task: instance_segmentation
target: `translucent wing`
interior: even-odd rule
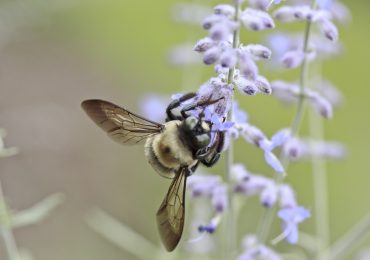
[[[188,168],[181,168],[173,180],[169,188],[168,192],[156,214],[159,231],[162,241],[165,247],[169,251],[173,251],[177,245],[181,237],[183,231],[185,214],[185,193],[186,181],[188,173]]]
[[[161,124],[148,120],[114,104],[103,100],[87,100],[82,102],[81,106],[91,119],[111,137],[115,141],[122,144],[131,145],[140,143],[145,140],[145,139],[162,131],[164,126]]]

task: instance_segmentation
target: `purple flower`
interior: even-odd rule
[[[316,0],[317,4],[318,4],[319,8],[324,9],[330,9],[332,6],[334,1],[332,0]]]
[[[243,48],[250,54],[256,59],[269,59],[271,56],[271,50],[264,46],[259,44],[250,44]]]
[[[233,6],[226,4],[220,4],[214,7],[214,13],[218,15],[222,15],[226,16],[230,18],[234,16],[235,12],[235,8]]]
[[[259,72],[258,68],[256,64],[253,60],[248,52],[244,51],[239,51],[239,68],[241,75],[249,79],[255,79]]]
[[[239,164],[235,164],[232,166],[231,173],[232,177],[235,182],[239,182],[248,181],[250,177],[250,174],[244,166],[245,165]]]
[[[282,64],[287,68],[292,69],[299,67],[302,63],[304,59],[304,55],[305,56],[303,52],[299,50],[293,50],[285,53],[281,59]]]
[[[211,219],[210,223],[206,225],[202,225],[198,227],[198,231],[201,233],[202,233],[206,232],[211,234],[214,233],[219,224],[221,220],[221,216],[222,215],[218,214],[216,216]]]
[[[337,41],[339,37],[339,33],[337,28],[334,24],[333,22],[332,22],[328,19],[321,19],[318,23],[320,29],[324,36],[328,39],[333,42],[335,42]]]
[[[290,159],[296,160],[302,158],[303,154],[304,155],[306,147],[304,146],[300,140],[294,137],[292,137],[285,143],[282,149],[282,152],[284,156]]]
[[[212,47],[204,52],[203,61],[206,65],[209,65],[215,63],[219,58],[221,54],[221,49],[217,46],[213,47]]]
[[[278,158],[271,152],[269,151],[265,151],[264,155],[265,157],[265,161],[278,173],[284,173],[285,171],[283,166],[280,162]]]
[[[251,8],[247,8],[242,12],[241,17],[241,21],[246,28],[251,30],[253,31],[257,31],[274,28],[276,26],[275,25],[272,18],[271,18],[269,14],[263,11]]]
[[[260,92],[267,94],[271,94],[272,92],[271,86],[268,80],[264,77],[260,75],[258,75],[254,81],[255,84]]]
[[[216,44],[213,40],[208,37],[205,37],[197,42],[193,49],[194,51],[199,52],[204,52],[215,46]]]
[[[222,67],[228,68],[232,68],[236,65],[237,61],[237,54],[235,50],[231,48],[228,49],[224,51],[223,52],[220,57],[220,63]]]
[[[280,207],[283,208],[293,208],[297,206],[297,204],[295,194],[293,190],[290,185],[286,184],[284,184],[279,187],[279,199]]]
[[[255,83],[255,82],[244,77],[239,77],[236,82],[237,88],[240,92],[242,94],[251,96],[256,95],[257,91],[258,93],[258,88]]]
[[[261,204],[265,207],[269,208],[273,206],[276,202],[278,198],[278,192],[279,192],[278,188],[275,184],[275,183],[272,182],[268,184],[262,192],[260,196],[260,198]]]
[[[271,139],[271,149],[273,149],[277,147],[281,146],[290,138],[291,134],[291,133],[290,129],[285,128],[280,130],[273,135]]]
[[[244,181],[237,183],[234,188],[234,191],[238,193],[242,194],[246,196],[252,196],[259,193],[269,185],[273,182],[269,179],[265,177],[257,175],[250,175],[248,179]]]
[[[239,108],[239,104],[235,101],[234,100],[233,107],[233,120],[236,124],[241,123],[246,123],[248,119],[248,114],[244,111]]]
[[[283,230],[285,237],[288,242],[292,244],[296,244],[298,241],[298,224],[302,222],[306,219],[310,217],[310,215],[311,215],[309,211],[303,207],[295,207],[293,208],[287,208],[281,209],[278,213],[279,219],[280,217],[283,221]]]
[[[213,189],[212,193],[212,197],[211,201],[214,208],[217,212],[223,212],[228,206],[228,201],[227,186],[225,185],[218,185]]]
[[[197,197],[204,196],[208,196],[212,195],[213,190],[216,186],[220,184],[221,180],[220,177],[216,176],[208,175],[194,175],[189,178],[188,177],[187,187],[189,191],[191,191],[192,196]]]
[[[249,0],[249,5],[253,8],[258,9],[264,11],[265,11],[270,4],[270,0]]]
[[[242,245],[244,249],[243,253],[239,256],[238,256],[237,260],[255,260],[260,259],[277,260],[281,260],[281,258],[276,252],[264,245],[260,244],[259,243],[256,237],[252,235],[247,235],[243,240]]]
[[[321,95],[317,92],[312,91],[307,89],[306,94],[309,98],[311,102],[311,104],[324,118],[328,119],[332,118],[333,114],[333,109],[331,103],[327,100]]]

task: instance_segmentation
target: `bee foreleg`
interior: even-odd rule
[[[182,96],[178,99],[172,101],[168,106],[166,110],[167,117],[166,121],[178,120],[182,120],[184,118],[174,115],[172,110],[179,107],[181,104],[183,102],[192,98],[196,96],[196,93],[190,92],[192,93],[188,93]]]
[[[206,160],[206,159],[201,160],[201,163],[205,165],[207,167],[211,167],[218,162],[218,161],[220,157],[220,153],[215,153],[217,154],[214,154],[212,158],[210,160]]]

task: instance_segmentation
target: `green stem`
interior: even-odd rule
[[[10,214],[6,204],[5,198],[3,193],[1,181],[0,184],[0,221],[1,219],[0,226],[0,233],[4,241],[5,247],[8,257],[9,260],[16,260],[20,259],[20,254],[16,244],[15,238],[13,232],[11,228],[10,218]]]
[[[315,225],[317,241],[317,260],[324,260],[329,259],[331,253],[327,250],[330,240],[329,218],[328,201],[328,192],[327,179],[326,164],[324,159],[317,155],[313,155],[311,160],[312,164],[313,185],[314,195],[315,221]],[[315,140],[323,140],[324,138],[323,119],[314,111],[311,108],[309,111],[309,129],[310,137]],[[319,77],[316,82],[318,83],[322,80]],[[313,84],[314,87],[320,84],[314,84]],[[316,73],[314,74],[320,75],[320,73]]]
[[[365,238],[369,236],[370,228],[370,213],[368,213],[363,219],[350,230],[335,242],[330,248],[326,249],[323,255],[329,256],[327,259],[339,260],[347,257],[353,251],[354,247],[361,243]]]
[[[236,226],[234,213],[233,196],[232,186],[231,169],[233,164],[234,158],[233,143],[231,139],[230,143],[229,148],[226,152],[225,159],[227,182],[229,184],[228,191],[229,208],[226,215],[226,225],[227,235],[225,236],[226,252],[227,257],[224,259],[234,259],[235,257],[234,253],[236,246]],[[239,45],[239,40],[240,30],[239,28],[234,31],[233,36],[233,40],[232,45],[235,50]],[[240,13],[240,5],[239,1],[235,1],[235,12],[234,21],[238,22]],[[229,69],[227,81],[228,84],[233,84],[234,77],[235,67]],[[232,106],[228,114],[228,120],[232,120],[233,115]]]
[[[310,38],[311,26],[311,20],[306,22],[304,37],[303,52],[305,54],[302,63],[300,73],[300,81],[299,79],[300,87],[300,94],[298,99],[297,110],[291,125],[291,133],[293,137],[297,135],[304,116],[305,106],[305,96],[304,94],[306,86],[308,73],[308,62],[307,58],[308,46]],[[277,209],[275,205],[274,207],[265,210],[261,221],[258,229],[257,236],[260,243],[266,243],[267,238],[273,222],[275,213]],[[277,185],[282,184],[285,176],[281,174],[277,174],[275,177],[275,181]],[[289,161],[283,158],[282,159],[282,163],[286,171],[286,173],[289,166]],[[316,2],[317,1],[313,0],[312,3],[312,8],[315,8]]]

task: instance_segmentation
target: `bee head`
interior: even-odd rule
[[[186,133],[190,139],[193,147],[197,149],[203,148],[208,146],[210,142],[211,138],[210,129],[209,125],[202,118],[198,118],[194,116],[190,116],[185,119],[185,120],[183,124]]]

